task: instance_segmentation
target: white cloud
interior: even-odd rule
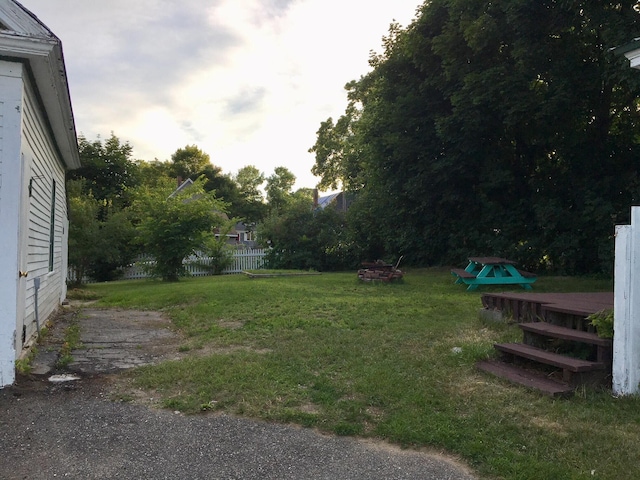
[[[277,165],[285,165],[299,178],[296,187],[312,187],[316,182],[310,171],[314,158],[306,151],[313,145],[318,124],[329,116],[338,117],[346,105],[345,83],[368,72],[369,50],[380,50],[381,39],[394,19],[406,26],[414,16],[420,0],[399,0],[372,5],[368,0],[184,0],[177,2],[170,0],[112,0],[105,2],[78,0],[23,0],[23,4],[32,11],[62,39],[78,131],[90,138],[112,132],[133,145],[135,158],[166,160],[177,149],[195,143],[211,156],[213,163],[232,174],[245,165],[254,164],[269,176]]]

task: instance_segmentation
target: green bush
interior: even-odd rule
[[[220,275],[228,267],[233,263],[233,253],[234,247],[228,244],[226,234],[230,229],[221,229],[218,237],[213,235],[205,237],[199,255],[208,259],[205,261],[199,260],[194,263],[216,275]]]
[[[614,313],[613,309],[605,309],[588,316],[587,318],[590,322],[596,328],[598,335],[602,338],[607,338],[612,339],[614,332]]]
[[[267,265],[273,269],[292,269],[326,271],[335,271],[351,269],[357,265],[359,260],[354,253],[354,243],[349,238],[345,215],[330,208],[323,210],[313,210],[311,205],[299,204],[289,210],[270,217],[260,225],[259,238],[271,247],[267,255]]]
[[[175,193],[171,183],[153,188],[140,188],[136,193],[134,208],[139,217],[137,229],[137,240],[147,254],[152,255],[156,262],[148,264],[150,273],[167,281],[177,281],[180,277],[189,274],[182,263],[184,259],[195,254],[212,235],[213,229],[223,223],[226,205],[214,196],[214,192],[205,192],[203,188],[203,179],[200,179],[185,191]]]

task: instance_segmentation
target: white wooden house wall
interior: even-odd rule
[[[22,150],[24,161],[30,164],[32,184],[31,197],[27,194],[26,199],[29,203],[28,213],[27,268],[28,273],[24,324],[27,340],[36,333],[36,312],[34,278],[40,279],[40,288],[38,292],[38,316],[41,322],[49,316],[60,304],[66,296],[66,261],[62,263],[65,234],[68,230],[67,205],[65,195],[65,169],[57,154],[30,85],[25,82],[22,134],[23,141]],[[50,271],[50,242],[53,186],[55,181],[55,194],[53,250],[53,267]]]
[[[65,170],[80,167],[76,135],[61,44],[58,38],[30,12],[14,0],[0,0],[0,59],[0,97],[0,387],[13,383],[15,376],[15,361],[36,330],[36,313],[42,325],[66,296],[68,222],[65,186]],[[40,282],[36,300],[35,280]]]
[[[56,151],[22,63],[0,61],[0,213],[0,251],[0,282],[3,293],[0,336],[0,342],[5,353],[0,374],[0,386],[12,382],[13,363],[26,343],[37,332],[36,307],[40,322],[44,322],[59,305],[66,295],[66,262],[62,261],[68,224],[65,194],[65,169]],[[53,250],[53,262],[50,270],[50,252],[53,181],[56,185],[55,194]],[[35,300],[35,278],[40,280],[37,306]]]

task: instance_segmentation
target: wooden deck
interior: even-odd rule
[[[523,332],[523,343],[494,344],[495,349],[501,354],[501,361],[494,360],[478,362],[477,367],[481,370],[552,396],[567,395],[580,386],[611,387],[612,340],[598,338],[593,325],[585,317],[600,311],[613,308],[614,299],[612,291],[590,293],[487,293],[482,295],[482,303],[486,309],[501,311],[504,318],[511,318],[518,323]],[[576,344],[582,345],[578,357],[574,350]]]
[[[485,308],[499,310],[506,315],[512,316],[513,320],[519,322],[524,322],[541,320],[552,321],[551,317],[556,314],[583,318],[603,310],[613,308],[614,299],[613,292],[567,293],[524,293],[511,292],[507,293],[487,293],[482,295],[482,303]]]

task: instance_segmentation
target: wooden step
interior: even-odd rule
[[[600,362],[594,362],[566,356],[551,352],[525,344],[515,343],[508,343],[504,344],[495,344],[494,347],[499,351],[545,364],[553,366],[572,372],[587,372],[604,369],[605,365]]]
[[[525,331],[543,335],[549,337],[595,345],[606,347],[611,347],[613,342],[609,339],[600,338],[597,334],[563,327],[544,322],[533,322],[531,323],[522,323],[518,325]]]
[[[575,389],[568,384],[559,382],[551,379],[545,376],[528,371],[513,365],[497,361],[487,361],[479,361],[475,366],[480,370],[486,372],[520,385],[539,391],[544,394],[554,397],[572,395]]]

